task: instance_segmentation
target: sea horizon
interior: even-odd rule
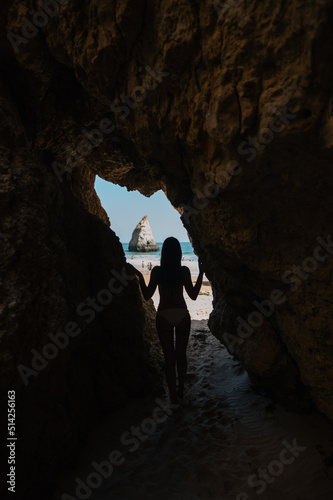
[[[125,242],[121,242],[125,255],[127,259],[136,260],[136,259],[145,260],[149,259],[150,261],[155,262],[160,260],[161,253],[161,249],[164,242],[156,242],[159,247],[159,251],[147,252],[137,252],[129,251],[128,248],[129,243]],[[184,261],[197,261],[198,257],[194,253],[193,248],[190,242],[180,242],[181,247],[182,251],[182,256]]]
[[[183,242],[179,240],[180,245],[181,244],[186,244],[187,246],[187,244],[192,246],[190,242]],[[163,240],[162,242],[156,241],[156,242],[159,246],[163,245]],[[127,245],[130,243],[128,242],[121,242],[122,245]]]

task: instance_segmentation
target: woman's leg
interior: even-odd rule
[[[176,352],[174,346],[174,336],[173,327],[166,319],[162,317],[157,314],[156,319],[156,326],[163,352],[165,361],[165,367],[166,379],[170,394],[170,398],[172,403],[177,403],[176,384]]]
[[[178,377],[179,388],[178,392],[181,397],[183,396],[185,379],[187,370],[187,362],[186,351],[188,343],[191,326],[191,319],[188,313],[184,318],[176,327],[176,358]]]

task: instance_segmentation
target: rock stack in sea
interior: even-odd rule
[[[142,219],[137,225],[133,232],[132,237],[129,243],[129,251],[138,252],[147,252],[158,251],[159,247],[156,242],[153,236],[152,230],[147,217],[146,214]]]

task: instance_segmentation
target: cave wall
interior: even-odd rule
[[[1,24],[4,38],[1,51],[1,103],[4,147],[14,152],[22,147],[25,169],[19,170],[23,190],[28,200],[37,201],[43,195],[45,225],[67,233],[57,238],[56,256],[53,248],[39,253],[50,257],[38,260],[47,291],[38,299],[48,302],[30,316],[36,329],[44,308],[58,326],[67,318],[68,301],[76,303],[78,282],[87,295],[100,284],[110,256],[105,250],[94,261],[86,256],[98,248],[114,247],[115,257],[110,265],[123,265],[119,244],[105,224],[105,217],[93,189],[94,174],[149,196],[161,188],[179,212],[214,288],[214,310],[210,318],[211,331],[243,362],[254,382],[270,390],[284,401],[313,406],[333,419],[333,378],[332,313],[332,256],[318,241],[328,241],[332,232],[333,67],[333,1],[229,1],[73,0],[59,3],[57,13],[27,39],[19,43],[8,39],[8,33],[22,34],[22,15],[31,20],[40,7],[32,0],[3,2]],[[285,300],[270,313],[248,316],[279,289]],[[134,307],[141,311],[141,326],[133,337],[133,350],[141,338],[144,320],[137,289]],[[35,167],[35,189],[23,189],[25,176]],[[256,320],[259,326],[240,331],[238,318]],[[25,359],[33,338],[41,338],[32,328],[29,344],[16,358]],[[11,309],[21,324],[26,317],[17,303]],[[26,286],[35,287],[31,277],[36,266],[28,264]],[[53,310],[49,298],[51,277],[57,298]],[[29,243],[25,255],[31,262],[37,243]],[[72,250],[71,218],[75,219],[76,250]],[[50,202],[53,195],[62,208],[54,211]],[[96,234],[100,245],[93,244],[86,234]],[[51,235],[42,233],[49,249]],[[18,205],[17,198],[10,202],[11,211]],[[29,237],[41,230],[34,224]],[[79,261],[70,256],[86,252]],[[10,164],[16,160],[8,152]]]
[[[90,430],[98,418],[124,406],[129,398],[159,392],[161,387],[161,368],[152,300],[143,304],[137,281],[127,270],[122,246],[117,236],[109,227],[109,221],[94,191],[94,174],[88,171],[85,178],[90,184],[85,202],[76,194],[77,183],[60,183],[21,135],[17,133],[21,125],[13,103],[7,94],[6,111],[1,126],[0,152],[1,156],[1,193],[0,202],[1,224],[1,281],[0,286],[1,308],[1,384],[0,395],[4,411],[8,390],[16,390],[16,498],[48,498],[56,477],[63,467],[72,465]],[[3,444],[1,451],[2,470],[8,470],[7,449]],[[2,437],[7,435],[6,410],[1,415]],[[1,498],[8,498],[7,483],[3,480]],[[88,300],[97,298],[97,309]]]

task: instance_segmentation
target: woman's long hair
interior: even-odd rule
[[[162,284],[170,287],[175,285],[182,281],[181,263],[182,257],[182,252],[181,247],[179,242],[176,238],[172,237],[168,237],[164,242],[162,247],[160,264],[161,274],[160,280]]]

